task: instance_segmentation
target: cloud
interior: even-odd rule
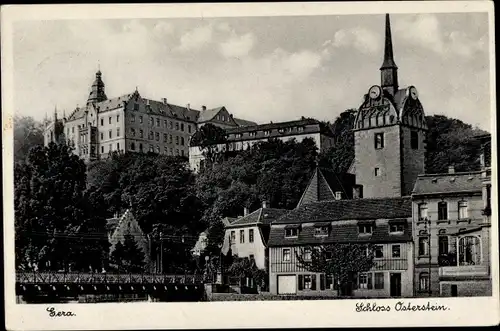
[[[227,58],[232,57],[239,57],[247,55],[253,47],[255,43],[255,36],[251,33],[246,33],[246,34],[239,36],[235,34],[225,41],[220,44],[220,51],[223,56]]]
[[[346,48],[354,48],[360,52],[370,54],[376,52],[380,49],[381,45],[381,37],[377,34],[365,28],[357,27],[358,28],[344,29],[338,30],[335,34],[333,40],[328,40],[323,43],[323,47]]]
[[[183,35],[180,39],[180,44],[176,49],[182,52],[191,51],[199,49],[210,43],[211,43],[213,35],[213,27],[210,23],[208,25],[200,27],[195,28],[189,31]]]
[[[464,31],[454,31],[448,32],[443,29],[437,16],[433,14],[420,14],[397,20],[392,29],[406,42],[435,52],[442,55],[457,55],[466,58],[471,58],[476,52],[480,52],[486,50],[485,36],[478,40],[474,40],[467,35]]]

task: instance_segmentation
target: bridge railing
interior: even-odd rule
[[[61,272],[16,272],[16,283],[33,284],[58,283],[129,283],[166,283],[187,284],[202,283],[204,280],[202,275],[177,275],[155,274],[137,274],[133,273],[129,274],[99,273],[85,273],[71,272],[67,273]]]

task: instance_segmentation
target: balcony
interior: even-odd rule
[[[481,277],[487,277],[489,274],[489,267],[486,265],[464,265],[462,266],[443,266],[439,268],[439,277],[464,277],[468,278]]]

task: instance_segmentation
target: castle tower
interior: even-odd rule
[[[96,77],[91,87],[91,90],[87,101],[87,105],[88,105],[106,100],[107,100],[107,97],[105,93],[105,85],[101,78],[102,74],[100,70],[99,69],[96,73]]]
[[[357,184],[362,185],[365,198],[391,197],[397,197],[410,195],[418,174],[425,173],[425,136],[427,129],[424,110],[415,87],[411,86],[399,89],[398,82],[397,68],[394,59],[390,20],[388,13],[385,22],[385,42],[383,63],[381,69],[381,84],[370,87],[357,113],[354,127],[355,149],[354,170]]]

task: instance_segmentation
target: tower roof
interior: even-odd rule
[[[385,35],[385,39],[384,58],[383,63],[380,69],[393,68],[397,68],[397,66],[394,60],[391,31],[390,20],[389,14],[386,14]]]
[[[100,70],[99,69],[96,73],[96,77],[91,87],[91,90],[87,101],[87,105],[91,104],[92,103],[100,102],[108,99],[105,93],[105,85],[101,78],[102,74]]]

